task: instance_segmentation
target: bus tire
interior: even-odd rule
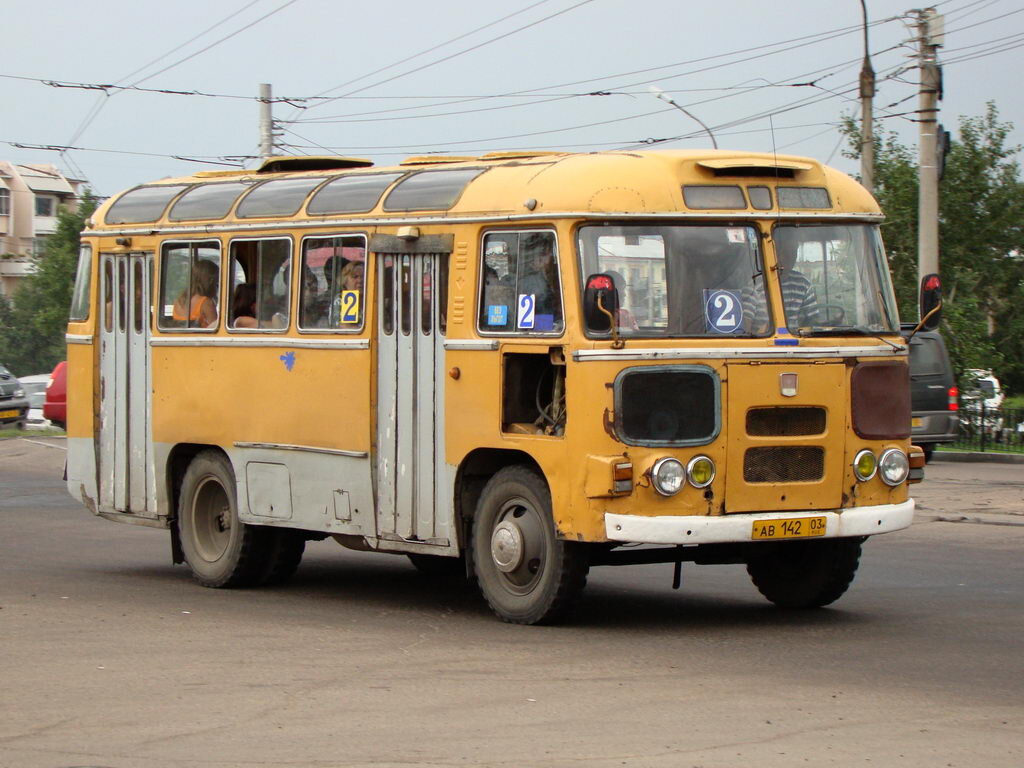
[[[833,539],[818,541],[781,542],[769,544],[748,561],[747,570],[754,584],[764,597],[780,608],[803,609],[823,607],[833,602],[843,595],[852,582],[859,564],[862,539]]]
[[[266,529],[242,523],[238,520],[235,478],[230,464],[224,455],[216,451],[203,451],[192,460],[183,477],[179,501],[178,526],[183,554],[196,580],[205,587],[220,588],[251,586],[259,582],[266,566],[267,540]]]
[[[284,584],[293,576],[300,564],[305,549],[306,539],[302,531],[284,528],[267,528],[265,532],[267,540],[264,567],[259,583],[268,586]]]
[[[482,594],[495,614],[506,622],[520,624],[538,624],[555,622],[566,614],[583,592],[589,567],[584,544],[560,540],[557,536],[552,514],[550,492],[544,479],[534,470],[523,466],[513,466],[499,470],[487,483],[480,497],[472,527],[471,541],[473,569]]]

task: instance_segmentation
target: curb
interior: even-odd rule
[[[979,515],[935,514],[914,512],[913,524],[937,522],[960,523],[1011,526],[1024,526],[1024,515],[1004,515],[993,513],[984,513]]]
[[[981,452],[936,451],[933,455],[931,463],[944,460],[955,462],[1024,464],[1024,454],[1016,454]]]

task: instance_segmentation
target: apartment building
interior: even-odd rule
[[[18,164],[0,160],[0,294],[11,295],[16,288],[19,280],[34,270],[32,256],[40,253],[47,237],[56,231],[58,206],[73,207],[77,206],[79,186],[84,182],[63,175],[55,166],[44,164]]]

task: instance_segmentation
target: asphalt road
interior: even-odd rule
[[[365,766],[723,767],[846,766],[1011,767],[1024,765],[1024,566],[1024,526],[927,521],[868,542],[855,586],[834,607],[814,612],[780,612],[761,599],[739,566],[684,566],[683,588],[672,591],[670,565],[594,569],[582,604],[569,625],[547,628],[509,626],[496,621],[472,590],[428,580],[401,558],[348,552],[331,542],[313,543],[295,580],[286,587],[253,591],[208,590],[193,584],[185,566],[171,566],[166,533],[94,519],[63,490],[59,441],[0,440],[0,767],[10,768],[219,768]],[[1020,510],[1021,466],[969,471],[938,462],[919,491],[930,510],[955,516],[994,482],[1009,482],[1007,494],[994,494],[987,512]]]

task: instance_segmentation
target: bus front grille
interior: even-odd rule
[[[746,430],[748,435],[761,437],[796,436],[818,435],[824,433],[826,425],[826,412],[823,407],[766,407],[750,409],[747,413]]]
[[[786,446],[784,447],[760,447],[747,449],[744,458],[744,480],[749,483],[809,482],[820,481],[824,475],[824,448],[817,446]]]

